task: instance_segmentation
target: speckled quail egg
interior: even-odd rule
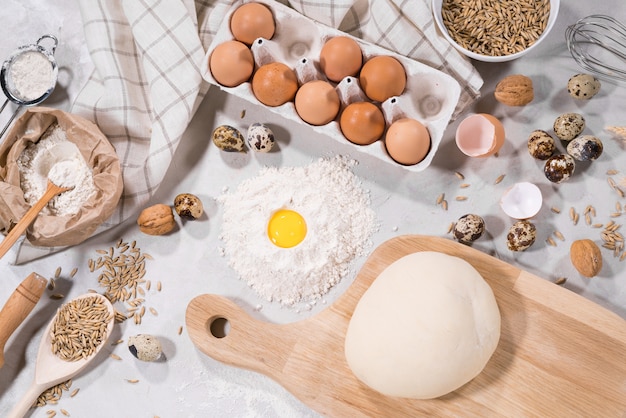
[[[154,336],[146,334],[140,334],[138,335],[129,337],[128,342],[128,347],[131,354],[140,360],[150,362],[158,360],[162,354],[162,346],[160,341]]]
[[[177,195],[174,200],[174,206],[176,211],[179,216],[184,217],[190,218],[197,219],[202,216],[203,212],[203,205],[201,200],[196,196],[192,194],[188,193],[183,193]]]
[[[573,98],[586,100],[590,99],[597,94],[600,89],[601,85],[600,81],[597,78],[590,74],[576,74],[568,80],[567,88],[568,92]]]
[[[275,143],[275,137],[273,131],[268,127],[264,124],[260,123],[254,123],[250,125],[247,131],[247,140],[249,147],[255,151],[265,153],[270,151],[273,147]]]
[[[534,224],[527,220],[519,220],[512,225],[509,230],[507,236],[507,248],[512,251],[524,251],[534,244],[536,237],[536,228]]]
[[[564,154],[560,154],[549,158],[546,162],[544,168],[544,174],[548,180],[554,183],[560,183],[567,180],[573,175],[575,168],[575,161],[570,155]]]
[[[603,145],[600,139],[591,135],[581,135],[568,143],[567,148],[567,153],[573,157],[576,161],[594,161],[603,153]]]
[[[581,133],[585,127],[585,120],[583,116],[577,113],[566,113],[557,117],[554,123],[553,128],[556,135],[559,139],[566,141],[570,141]]]
[[[534,158],[541,160],[546,160],[552,156],[556,148],[555,142],[552,136],[547,132],[543,130],[535,130],[529,135],[527,144],[530,155]]]
[[[236,128],[228,125],[223,125],[218,127],[213,131],[212,138],[215,145],[222,150],[228,152],[246,152],[244,137]]]
[[[485,223],[482,217],[474,214],[466,214],[458,219],[453,230],[454,237],[460,242],[466,244],[470,244],[482,236],[485,229]]]

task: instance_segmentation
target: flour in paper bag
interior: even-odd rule
[[[49,152],[57,145],[69,142],[64,130],[59,125],[52,125],[36,143],[31,144],[24,149],[17,160],[21,178],[20,184],[27,204],[32,205],[43,196],[47,188],[48,179],[58,186],[73,188],[54,197],[42,211],[43,214],[60,216],[76,214],[90,197],[96,192],[92,171],[80,153],[77,147],[73,147],[75,151],[58,160]]]

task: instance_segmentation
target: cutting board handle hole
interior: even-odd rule
[[[211,320],[209,324],[209,330],[212,336],[220,339],[226,337],[230,331],[230,325],[229,321],[225,318],[221,317],[216,317]]]

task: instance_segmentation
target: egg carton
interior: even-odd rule
[[[269,0],[254,0],[271,8],[275,23],[275,33],[271,39],[258,38],[251,47],[256,67],[272,62],[280,62],[292,68],[296,73],[300,85],[312,79],[322,79],[331,83],[339,94],[342,109],[353,101],[367,100],[379,105],[384,115],[387,127],[393,122],[404,117],[416,119],[426,126],[431,138],[431,149],[422,161],[413,165],[403,165],[395,162],[387,152],[383,138],[369,145],[357,145],[347,140],[342,133],[338,121],[341,111],[335,120],[320,126],[311,125],[301,119],[292,101],[269,109],[286,118],[310,126],[316,131],[343,143],[352,144],[357,150],[389,163],[417,172],[424,170],[431,164],[460,97],[461,88],[458,82],[449,75],[431,67],[317,22],[282,4]],[[354,39],[360,47],[363,55],[363,63],[375,56],[385,55],[394,57],[403,65],[407,76],[406,88],[401,95],[392,97],[381,103],[374,102],[366,98],[359,86],[358,77],[347,77],[338,83],[327,81],[319,68],[320,52],[326,41],[337,36],[344,36]],[[239,6],[253,1],[237,1],[232,5],[208,48],[204,62],[203,79],[225,91],[258,105],[265,106],[255,97],[249,80],[235,87],[225,87],[214,79],[208,66],[211,53],[220,44],[234,39],[230,29],[230,17]]]

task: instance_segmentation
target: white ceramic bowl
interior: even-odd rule
[[[541,35],[531,46],[520,52],[512,54],[500,56],[493,56],[483,55],[476,53],[464,48],[455,42],[449,34],[444,24],[441,12],[443,0],[432,0],[432,8],[435,21],[440,31],[446,39],[450,42],[453,47],[465,55],[473,59],[486,62],[503,62],[513,60],[522,56],[538,46],[548,35],[555,23],[557,18],[560,4],[560,0],[550,0],[550,15],[548,19],[547,25],[544,31]]]

